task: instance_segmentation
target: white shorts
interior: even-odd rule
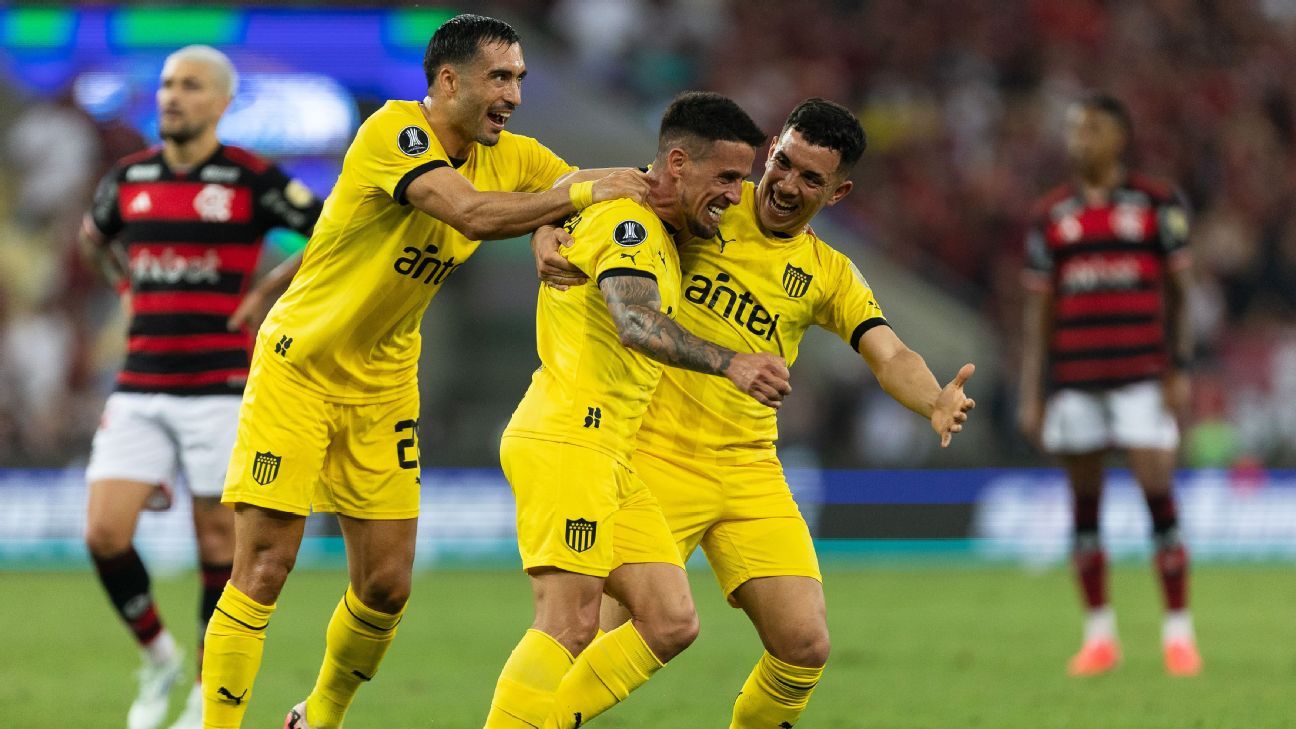
[[[1154,380],[1134,383],[1107,390],[1091,390],[1063,389],[1052,395],[1047,404],[1042,433],[1043,445],[1048,452],[1058,454],[1080,454],[1111,448],[1129,448],[1174,450],[1178,446],[1179,436],[1176,420],[1166,407],[1161,382]]]
[[[177,473],[182,473],[192,495],[215,497],[221,496],[227,468],[235,438],[241,397],[233,395],[178,396],[165,394],[116,392],[108,397],[99,428],[94,437],[86,477],[89,482],[108,479],[126,480],[152,484],[172,484]]]

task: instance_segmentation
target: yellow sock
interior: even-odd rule
[[[648,646],[631,621],[622,625],[593,642],[577,659],[555,692],[552,711],[545,725],[546,729],[574,729],[623,700],[634,690],[645,683],[663,665]]]
[[[570,669],[574,660],[570,652],[555,639],[542,631],[529,629],[515,648],[504,666],[498,679],[489,714],[485,725],[486,729],[517,729],[542,727],[551,706],[553,694],[563,677]]]
[[[812,692],[823,674],[823,667],[811,668],[794,666],[778,659],[766,652],[757,663],[744,685],[735,705],[730,729],[751,729],[783,726],[789,727],[793,726],[808,703]]]
[[[394,637],[403,613],[389,614],[374,610],[363,604],[349,586],[336,607],[327,629],[325,657],[316,684],[306,703],[306,720],[313,729],[334,729],[341,726],[346,712],[360,685],[372,679]]]
[[[202,670],[203,702],[203,729],[237,729],[241,724],[261,662],[266,628],[276,605],[261,605],[227,582],[206,629]]]

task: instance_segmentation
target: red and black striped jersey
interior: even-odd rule
[[[272,228],[286,227],[307,235],[321,212],[321,201],[302,183],[290,178],[275,165],[239,147],[221,146],[208,160],[181,174],[169,169],[158,147],[123,158],[101,181],[85,223],[93,238],[121,243],[128,255],[131,293],[131,320],[126,361],[116,383],[119,391],[182,394],[241,394],[248,373],[251,338],[247,331],[229,332],[225,324],[246,292],[261,252],[263,235]]]
[[[1159,377],[1169,365],[1165,312],[1166,275],[1172,269],[1188,265],[1188,210],[1181,195],[1167,185],[1133,173],[1100,204],[1088,204],[1076,185],[1060,187],[1039,201],[1026,243],[1027,284],[1035,289],[1053,292],[1052,329],[1049,339],[1049,381],[1053,388],[1105,388]]]

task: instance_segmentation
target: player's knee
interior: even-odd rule
[[[131,547],[133,535],[130,531],[122,529],[118,526],[92,520],[87,525],[84,535],[85,544],[92,557],[99,559],[106,559],[126,552]]]
[[[658,615],[643,622],[646,634],[644,638],[654,652],[663,662],[668,661],[689,647],[697,639],[700,629],[700,624],[696,611],[690,605]]]
[[[825,626],[817,626],[812,629],[799,631],[786,637],[770,648],[770,653],[783,662],[802,667],[820,667],[826,665],[830,651],[830,641],[828,632]]]
[[[390,614],[395,614],[402,611],[408,600],[411,586],[408,578],[387,577],[368,580],[362,585],[353,585],[352,588],[363,603],[370,608],[379,612]]]
[[[280,592],[295,564],[296,554],[276,551],[266,551],[257,554],[255,560],[246,571],[240,569],[240,565],[236,562],[231,580],[244,592],[255,600],[268,604],[276,601]]]

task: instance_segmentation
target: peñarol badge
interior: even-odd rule
[[[623,247],[633,247],[641,244],[646,240],[647,234],[646,228],[641,224],[634,220],[627,220],[618,224],[614,230],[613,236],[614,242]]]
[[[402,153],[411,157],[419,157],[429,150],[429,137],[425,130],[416,126],[408,126],[402,130],[398,136],[398,146]]]
[[[274,481],[277,476],[282,458],[268,451],[267,452],[255,452],[252,468],[253,479],[259,484],[264,486]]]
[[[565,543],[575,552],[584,552],[591,548],[595,542],[597,526],[597,522],[581,518],[574,520],[566,519]]]
[[[793,298],[800,298],[806,293],[813,276],[806,271],[788,263],[785,269],[782,281],[786,292]]]

